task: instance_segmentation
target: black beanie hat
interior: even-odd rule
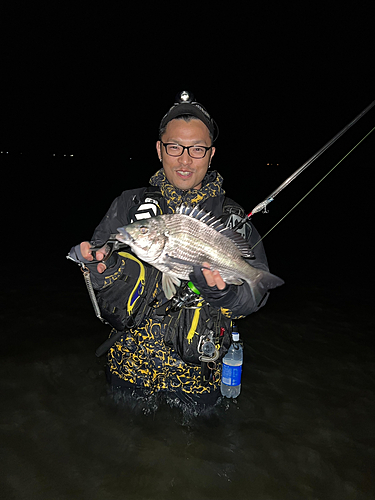
[[[163,129],[167,124],[170,121],[182,115],[192,115],[201,120],[208,128],[212,136],[214,141],[218,138],[219,130],[217,124],[210,116],[204,107],[200,104],[194,101],[194,96],[191,92],[183,91],[176,96],[176,101],[174,104],[162,119],[159,127],[159,131]]]

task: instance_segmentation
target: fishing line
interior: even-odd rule
[[[247,217],[250,218],[250,216],[264,209],[271,202],[275,199],[275,197],[309,166],[323,153],[335,142],[344,134],[367,113],[371,108],[375,106],[375,100],[370,105],[366,107],[363,111],[348,124],[317,152],[306,162],[297,170],[290,176],[275,190],[263,201],[253,208],[253,210],[249,213]],[[242,227],[240,225],[246,222],[246,218],[239,223],[238,227]]]
[[[332,171],[355,149],[375,130],[375,127],[363,137],[345,156],[329,171],[302,197],[276,224],[262,237],[258,241],[251,249],[252,250],[282,221],[310,194]]]

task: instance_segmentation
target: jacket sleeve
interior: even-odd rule
[[[249,315],[257,311],[266,304],[269,294],[268,290],[264,290],[259,287],[260,294],[262,297],[258,303],[255,303],[253,294],[248,284],[246,282],[239,286],[235,285],[231,285],[228,294],[228,301],[223,308],[223,312],[227,315],[236,318]],[[247,261],[251,266],[268,272],[269,270],[266,256],[263,244],[261,242],[253,249],[254,259],[247,259]],[[251,248],[260,240],[260,236],[256,229],[249,221],[244,224],[251,226],[247,229],[250,233],[248,240],[249,247]]]
[[[256,292],[257,297],[255,304],[254,294],[250,287],[246,282],[241,285],[230,285],[221,293],[216,289],[213,294],[209,288],[201,272],[197,273],[199,279],[200,273],[203,281],[199,280],[199,285],[197,282],[197,287],[202,293],[203,298],[204,296],[203,288],[207,287],[206,291],[206,295],[210,304],[216,308],[221,308],[223,314],[234,319],[246,316],[260,309],[266,302],[268,298],[269,292],[261,286],[263,284],[258,285]],[[246,213],[240,205],[228,197],[224,196],[209,198],[205,204],[205,209],[214,213],[229,228],[234,228],[237,223],[245,217]],[[253,258],[245,260],[252,266],[268,272],[268,264],[264,248],[262,242],[258,243],[260,239],[260,235],[250,221],[246,221],[244,225],[237,230],[248,244],[249,248],[255,247],[253,251]]]
[[[222,310],[223,314],[234,319],[246,316],[260,309],[267,301],[269,293],[267,287],[267,280],[260,280],[258,284],[251,286],[246,282],[241,285],[228,285],[223,290],[219,290],[216,286],[210,287],[207,283],[200,266],[195,266],[192,273],[190,275],[190,279],[193,283],[200,291],[202,295],[211,306]],[[248,243],[249,249],[255,246],[252,257],[246,260],[252,267],[268,272],[268,266],[265,253],[259,234],[251,223],[248,220],[239,230],[241,234]],[[234,227],[235,222],[242,219],[244,214],[239,213],[240,207],[232,202],[230,209],[234,209],[230,216],[224,221],[228,227]]]
[[[105,244],[112,234],[117,233],[117,228],[125,225],[129,223],[128,213],[130,207],[134,204],[133,200],[139,195],[140,189],[125,191],[113,201],[107,212],[99,224],[96,228],[90,241],[92,246],[101,246]],[[111,284],[122,274],[123,260],[118,254],[114,253],[110,259],[111,265],[102,273],[97,272],[97,263],[91,263],[83,258],[79,250],[79,245],[72,248],[70,255],[75,255],[75,259],[85,264],[90,271],[91,279],[94,289],[99,290]]]
[[[249,286],[246,282],[239,286],[235,285],[231,285],[227,295],[227,300],[222,308],[225,315],[235,318],[246,316],[260,309],[267,301],[269,294],[268,290],[264,290],[259,286],[259,290],[262,299],[255,303],[253,294]],[[249,248],[255,247],[253,251],[254,258],[246,260],[251,266],[269,272],[268,264],[263,244],[262,242],[258,243],[260,236],[256,229],[250,221],[247,221],[239,231],[248,244]],[[224,207],[224,221],[229,227],[233,227],[234,224],[245,216],[245,211],[235,202],[227,197]]]

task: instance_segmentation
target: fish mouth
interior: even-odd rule
[[[124,227],[120,227],[122,228],[117,228],[118,234],[116,234],[116,238],[117,240],[128,244],[134,240],[130,234],[128,233]]]

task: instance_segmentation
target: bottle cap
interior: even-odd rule
[[[240,336],[238,332],[233,332],[232,335],[233,341],[237,342],[238,341],[240,340]]]

